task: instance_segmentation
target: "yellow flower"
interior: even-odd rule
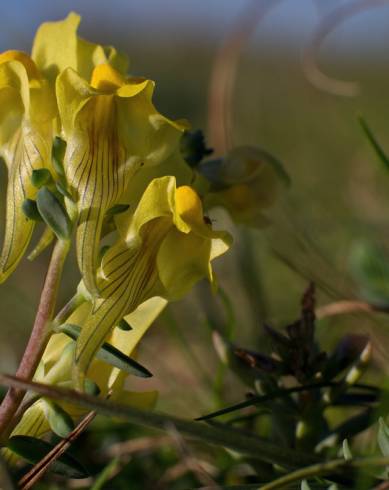
[[[206,195],[205,204],[207,209],[218,206],[225,207],[235,222],[255,227],[262,227],[267,225],[269,221],[264,212],[276,202],[280,180],[288,184],[289,178],[278,161],[268,153],[258,148],[246,146],[234,148],[224,159],[207,162],[199,166],[199,171],[211,182],[211,191]]]
[[[57,132],[58,124],[54,82],[59,72],[68,67],[74,68],[84,76],[90,77],[96,64],[108,62],[119,69],[126,70],[127,61],[113,49],[89,43],[78,38],[76,33],[80,18],[72,12],[65,20],[44,24],[38,29],[32,51],[32,57],[19,51],[6,51],[0,55],[0,154],[4,159],[8,169],[8,179],[5,238],[0,258],[0,282],[4,281],[14,270],[28,246],[34,227],[34,221],[26,218],[22,211],[22,204],[25,199],[34,199],[37,191],[30,182],[33,169],[48,168],[53,172],[51,165],[51,151],[53,138]]]
[[[66,387],[72,387],[72,371],[75,343],[63,333],[52,336],[43,356],[41,363],[34,378],[37,382]],[[124,384],[127,377],[126,373],[99,360],[94,360],[90,370],[90,379],[96,383],[100,390],[100,396],[105,397],[110,392],[110,399],[139,408],[151,408],[156,404],[157,392],[153,391],[137,392],[127,391]],[[133,355],[135,348],[144,334],[164,308],[167,302],[159,297],[154,297],[144,303],[125,319],[132,325],[132,331],[123,331],[118,328],[114,329],[107,341],[128,356]],[[44,398],[40,398],[26,410],[10,436],[25,435],[32,437],[41,437],[51,430],[48,418],[50,402]],[[82,323],[89,313],[91,305],[86,302],[72,314],[67,321],[71,323]],[[65,403],[59,404],[76,422],[87,410]],[[15,462],[15,457],[8,451],[8,458]]]
[[[195,283],[204,277],[214,282],[211,264],[212,260],[225,252],[229,247],[231,239],[227,233],[214,231],[204,219],[201,201],[195,191],[189,186],[176,187],[175,177],[163,177],[154,180],[149,184],[140,201],[136,210],[118,223],[120,238],[105,254],[102,261],[99,284],[102,297],[95,299],[91,313],[86,319],[78,340],[75,360],[78,385],[82,384],[83,377],[90,365],[96,353],[113,327],[125,316],[150,297],[159,296],[169,300],[179,299],[192,288]]]
[[[94,296],[99,295],[96,281],[97,259],[102,225],[106,211],[115,205],[124,202],[126,189],[132,177],[140,167],[158,164],[169,158],[177,147],[182,133],[186,125],[178,122],[174,123],[158,113],[152,103],[154,83],[149,80],[134,78],[125,78],[109,64],[101,64],[94,69],[90,83],[73,70],[68,69],[61,73],[57,80],[57,97],[63,129],[63,135],[67,143],[64,165],[66,176],[78,206],[79,216],[77,235],[77,255],[85,286]]]

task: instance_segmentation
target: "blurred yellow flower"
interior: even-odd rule
[[[262,227],[268,224],[269,220],[264,212],[274,204],[278,194],[280,181],[288,182],[289,178],[278,161],[268,153],[258,148],[249,146],[242,146],[231,150],[223,159],[206,162],[198,168],[211,183],[211,191],[205,195],[205,205],[207,209],[219,206],[224,207],[229,213],[234,221],[252,227]]]

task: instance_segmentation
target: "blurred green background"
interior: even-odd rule
[[[262,337],[261,329],[264,321],[280,327],[298,316],[300,298],[309,278],[317,282],[319,303],[358,297],[359,292],[349,273],[349,254],[354,242],[362,238],[376,239],[386,249],[389,235],[389,177],[370,148],[358,124],[357,115],[362,113],[388,153],[389,87],[388,51],[384,48],[389,44],[389,5],[363,12],[349,19],[329,36],[319,53],[319,66],[328,74],[340,79],[357,81],[361,91],[354,97],[335,96],[313,87],[304,74],[301,63],[301,52],[321,17],[346,2],[331,0],[281,1],[259,26],[240,59],[233,105],[234,144],[250,144],[263,147],[281,160],[292,179],[292,188],[282,191],[279,202],[272,213],[273,225],[264,231],[246,230],[234,226],[225,214],[218,212],[214,218],[218,227],[227,226],[234,234],[235,244],[231,253],[218,261],[216,268],[224,295],[212,298],[206,284],[201,284],[188,298],[170,307],[156,323],[142,342],[139,359],[155,374],[153,379],[140,382],[131,380],[134,387],[160,390],[159,408],[188,417],[197,416],[218,406],[221,397],[227,402],[240,401],[244,394],[230,375],[223,379],[211,340],[210,320],[217,320],[229,328],[238,344],[258,348]],[[132,74],[149,77],[157,82],[155,103],[160,111],[170,117],[184,117],[207,134],[208,86],[213,61],[222,41],[247,2],[242,0],[178,1],[151,0],[144,2],[57,1],[49,3],[43,0],[15,2],[4,8],[0,49],[29,49],[36,29],[42,21],[60,19],[73,9],[83,15],[80,35],[90,41],[114,45],[129,54]],[[26,260],[0,290],[1,329],[0,334],[0,370],[11,372],[16,368],[31,326],[48,257],[46,253],[32,264]],[[375,360],[386,372],[389,364],[382,342],[387,338],[385,318],[358,315],[318,322],[319,335],[328,346],[345,331],[369,331],[376,345]],[[78,278],[77,268],[72,258],[66,267],[60,302],[67,301]],[[2,168],[1,179],[4,197],[6,173]]]

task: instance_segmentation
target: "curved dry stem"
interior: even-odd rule
[[[364,313],[389,313],[389,306],[384,306],[374,305],[363,301],[355,300],[342,300],[325,305],[320,307],[315,310],[315,314],[317,319],[321,319],[329,317],[347,314]]]
[[[59,284],[61,279],[64,262],[69,249],[69,242],[61,241],[57,241],[54,247],[45,280],[33,328],[31,334],[21,361],[16,373],[17,377],[26,380],[31,380],[35,372],[51,334],[50,321],[52,317],[55,306]],[[0,406],[0,437],[4,440],[12,430],[12,421],[24,397],[25,390],[11,387],[8,391]]]
[[[211,76],[209,85],[208,104],[208,126],[210,142],[216,154],[224,154],[231,145],[232,125],[232,101],[239,58],[243,50],[259,23],[281,0],[276,0],[261,2],[257,0],[253,0],[247,6],[229,31],[216,55],[212,68]]]
[[[318,65],[318,53],[324,41],[330,33],[332,33],[338,26],[351,17],[366,10],[388,4],[388,0],[357,0],[357,1],[343,5],[335,9],[320,22],[313,34],[302,55],[302,64],[306,77],[311,84],[320,90],[336,95],[341,96],[353,97],[360,93],[359,83],[340,80],[330,77],[321,71]]]

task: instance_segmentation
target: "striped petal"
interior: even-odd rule
[[[77,385],[82,388],[84,377],[97,351],[117,323],[144,301],[153,296],[158,295],[170,299],[177,299],[185,294],[193,284],[203,277],[213,280],[209,262],[218,255],[226,251],[229,245],[229,236],[220,232],[213,232],[203,220],[201,202],[195,192],[186,186],[176,189],[175,177],[162,177],[151,182],[142,197],[137,208],[129,220],[126,233],[105,254],[102,260],[100,289],[101,297],[95,300],[93,308],[83,327],[77,343],[75,374]],[[222,242],[224,246],[214,246],[215,241]]]
[[[152,409],[155,405],[158,395],[157,391],[136,392],[124,390],[124,384],[127,374],[120,370],[100,361],[94,361],[91,371],[91,376],[101,389],[101,396],[105,396],[110,391],[112,400],[141,409]],[[154,297],[139,306],[133,313],[125,318],[132,325],[132,330],[127,332],[115,328],[108,341],[126,355],[130,356],[145,333],[168,303],[162,297]],[[35,380],[45,383],[54,384],[71,381],[73,356],[64,355],[64,349],[73,342],[63,334],[54,334],[50,340],[43,357],[39,376],[35,375]],[[25,411],[21,420],[11,435],[24,435],[41,438],[51,430],[45,415],[45,400],[39,400]],[[90,310],[90,304],[85,303],[75,311],[67,321],[71,323],[82,323]],[[67,404],[60,404],[70,414],[75,421],[87,412],[83,409]],[[10,451],[6,449],[5,454],[8,461],[12,463],[17,461],[16,456]]]
[[[71,69],[65,70],[57,79],[57,98],[67,146],[64,162],[65,172],[78,206],[79,216],[77,235],[77,253],[79,265],[85,285],[93,296],[99,296],[96,277],[98,251],[105,211],[121,201],[132,177],[143,164],[156,164],[159,158],[164,159],[172,153],[182,131],[181,126],[170,122],[157,114],[151,102],[152,88],[153,84],[147,80],[133,79],[126,81],[108,65],[100,65],[93,73],[91,86]]]
[[[30,180],[33,169],[51,166],[50,155],[52,136],[52,129],[53,107],[45,85],[35,80],[32,88],[30,84],[25,66],[19,61],[10,61],[0,65],[0,101],[5,103],[0,105],[0,152],[5,161],[8,171],[8,179],[6,205],[6,225],[3,246],[0,258],[0,282],[4,281],[14,270],[27,248],[34,228],[34,222],[26,218],[22,211],[22,203],[27,198],[33,199],[36,194],[36,190],[32,185]],[[32,109],[41,98],[42,94],[46,94],[46,103],[42,104],[39,111],[38,120],[34,117]]]

